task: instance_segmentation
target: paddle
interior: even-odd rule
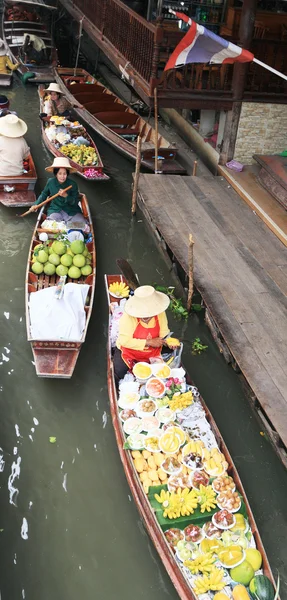
[[[117,258],[116,262],[119,268],[123,274],[126,280],[129,287],[133,290],[135,290],[140,284],[138,278],[127,260],[122,258]]]
[[[37,206],[37,210],[44,205],[48,203],[52,200],[58,196],[59,196],[59,191],[58,193],[48,198],[44,201],[38,205],[35,206]],[[32,212],[35,212],[30,208],[29,210],[24,213],[21,214],[20,217],[23,217]],[[71,185],[64,189],[63,188],[63,192],[66,192],[72,188],[72,185]]]

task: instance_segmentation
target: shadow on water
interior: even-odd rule
[[[178,597],[141,523],[128,488],[118,454],[109,412],[106,377],[107,310],[103,280],[104,273],[116,271],[116,257],[123,256],[130,259],[142,283],[171,283],[168,269],[147,231],[141,213],[131,220],[130,212],[132,165],[100,140],[96,140],[111,179],[107,184],[94,184],[77,179],[80,189],[87,194],[93,216],[97,241],[97,286],[94,308],[86,343],[82,348],[73,379],[68,381],[38,379],[35,374],[31,350],[26,340],[24,305],[24,283],[27,253],[36,216],[22,219],[16,216],[19,211],[0,208],[0,260],[3,285],[0,294],[1,332],[0,365],[0,444],[3,450],[4,469],[0,474],[0,533],[1,561],[0,582],[1,600],[43,600],[112,598],[131,600],[138,598],[153,600]],[[190,341],[197,336],[208,345],[208,351],[199,357],[192,356],[187,341],[184,360],[214,415],[237,465],[248,495],[273,567],[280,570],[283,586],[286,581],[286,473],[266,439],[260,435],[260,427],[249,406],[238,377],[224,362],[200,316],[194,315],[187,326],[170,319],[172,330]],[[27,138],[34,155],[39,177],[38,188],[42,188],[46,179],[44,168],[52,161],[40,138],[37,91],[32,86],[22,87],[16,79],[10,95],[14,107],[29,126]],[[51,436],[56,438],[55,444],[48,441]]]

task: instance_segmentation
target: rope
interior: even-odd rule
[[[74,77],[76,76],[76,72],[78,64],[80,50],[81,38],[83,34],[82,35],[83,22],[84,18],[83,16],[80,20],[79,25],[79,38],[77,52],[75,65],[74,72]]]

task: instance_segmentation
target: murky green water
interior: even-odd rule
[[[80,188],[89,198],[97,238],[98,274],[95,302],[87,340],[82,350],[72,381],[38,379],[35,374],[30,347],[26,340],[24,304],[24,284],[27,253],[36,215],[21,219],[16,215],[22,210],[0,207],[0,258],[2,283],[0,294],[1,333],[0,364],[0,439],[5,465],[0,475],[0,600],[92,600],[177,599],[177,595],[142,525],[130,494],[119,458],[110,417],[106,381],[106,355],[107,311],[103,279],[104,272],[115,272],[115,259],[120,256],[130,258],[142,282],[170,282],[167,269],[145,226],[140,213],[133,221],[130,217],[131,180],[133,166],[100,140],[98,144],[111,179],[108,184],[85,183],[77,178]],[[260,428],[248,405],[237,376],[226,364],[213,343],[206,328],[195,315],[184,332],[180,324],[172,322],[172,330],[190,340],[197,335],[209,346],[207,354],[194,358],[186,347],[185,362],[213,413],[230,449],[244,483],[274,570],[279,569],[286,590],[287,569],[286,562],[286,500],[287,482],[286,473],[265,438],[260,435]],[[42,144],[40,134],[37,90],[32,86],[22,87],[16,79],[9,96],[14,107],[29,126],[27,138],[31,146],[39,175],[39,190],[46,180],[44,167],[51,163],[51,157]],[[57,436],[56,444],[49,444],[49,436]]]

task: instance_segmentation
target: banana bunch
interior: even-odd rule
[[[225,582],[223,581],[224,573],[223,569],[219,569],[214,567],[209,575],[206,574],[201,577],[198,577],[194,582],[193,586],[195,591],[197,595],[203,594],[209,591],[218,591],[222,590],[225,586]]]
[[[128,286],[123,282],[113,282],[115,283],[111,283],[109,287],[109,291],[112,295],[113,294],[118,297],[124,298],[128,296],[130,291]]]
[[[209,512],[214,508],[216,507],[216,494],[213,489],[211,485],[205,486],[204,487],[201,483],[199,489],[195,491],[200,508],[201,513],[208,512]]]
[[[71,143],[66,145],[61,146],[61,152],[66,156],[78,164],[85,166],[94,166],[98,164],[98,157],[95,149],[91,146],[88,147],[83,144],[78,146]]]
[[[187,407],[191,405],[193,401],[193,396],[191,391],[187,391],[189,392],[181,393],[183,394],[173,396],[169,403],[170,408],[174,411],[178,410],[182,410]]]
[[[199,441],[191,440],[184,448],[183,456],[184,455],[185,456],[188,454],[192,453],[200,456],[202,455],[202,451],[204,447],[204,443],[200,440]]]
[[[211,573],[214,568],[215,557],[213,553],[209,552],[199,556],[192,561],[188,560],[184,562],[184,566],[188,568],[192,574],[196,575],[200,572],[205,575]]]
[[[183,488],[185,489],[178,488],[176,492],[170,492],[162,490],[161,491],[160,495],[156,494],[154,496],[157,501],[161,504],[164,510],[163,515],[164,518],[175,519],[181,516],[187,516],[193,513],[198,504],[195,492],[195,490],[189,490],[189,488]]]
[[[222,474],[228,468],[228,464],[225,459],[224,455],[220,452],[218,448],[214,448],[209,451],[206,447],[203,450],[203,461],[204,467],[208,474],[218,476]]]

